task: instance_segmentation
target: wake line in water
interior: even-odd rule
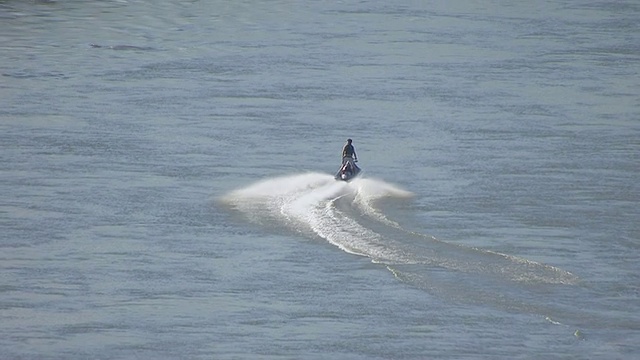
[[[432,237],[402,229],[400,225],[386,217],[375,205],[377,200],[385,198],[411,198],[411,193],[380,180],[361,178],[348,183],[336,181],[328,174],[308,173],[268,179],[234,191],[222,198],[222,201],[232,206],[253,220],[261,223],[274,221],[298,231],[304,231],[319,236],[347,252],[368,257],[375,262],[393,266],[417,265],[431,269],[438,268],[479,276],[524,283],[574,284],[578,279],[570,273],[555,267],[499,253],[442,242]]]
[[[517,257],[445,242],[430,236],[403,229],[399,224],[389,219],[377,205],[377,200],[410,198],[413,194],[381,180],[361,178],[348,183],[337,181],[330,174],[308,173],[267,179],[231,192],[219,199],[251,220],[266,227],[286,228],[312,237],[319,237],[349,253],[368,257],[374,262],[384,265],[397,279],[447,301],[493,307],[504,310],[536,314],[550,319],[563,318],[578,324],[583,318],[594,318],[573,307],[573,300],[561,285],[572,285],[578,283],[578,278],[565,270]],[[551,307],[547,305],[549,296],[568,305]]]
[[[391,220],[376,206],[377,200],[393,198],[399,199],[411,197],[411,193],[380,180],[361,178],[348,183],[337,181],[329,174],[309,173],[267,179],[231,192],[219,200],[243,214],[250,220],[268,227],[274,226],[287,228],[313,237],[319,237],[347,252],[370,258],[373,262],[383,264],[397,279],[448,301],[492,306],[505,310],[531,313],[545,316],[580,319],[586,314],[573,311],[570,305],[564,308],[548,308],[545,301],[550,295],[559,300],[565,296],[563,288],[556,285],[572,285],[577,283],[577,277],[562,269],[509,255],[445,242],[428,235],[420,234],[404,229],[397,223]],[[572,299],[567,299],[568,304],[572,304]]]
[[[369,257],[375,262],[391,265],[420,265],[451,270],[471,274],[481,274],[516,282],[562,284],[574,284],[578,279],[569,272],[547,265],[499,253],[447,243],[429,236],[402,229],[400,225],[389,219],[375,207],[376,201],[383,198],[407,198],[413,194],[380,180],[368,179],[357,179],[349,183],[334,180],[329,174],[308,173],[264,180],[226,195],[222,200],[257,222],[274,221],[296,230],[314,234],[350,253]]]
[[[358,224],[354,216],[338,214],[331,209],[334,202],[343,199],[349,203],[357,203],[366,205],[362,208],[372,216],[377,214],[379,221],[386,221],[384,217],[377,213],[375,209],[367,204],[382,198],[404,198],[412,196],[412,194],[382,181],[369,179],[357,179],[349,183],[337,181],[330,175],[315,173],[279,177],[264,180],[244,188],[233,191],[222,198],[223,202],[232,206],[253,220],[262,223],[264,219],[274,220],[300,231],[308,230],[350,253],[377,258],[373,239],[380,236]],[[385,252],[380,248],[380,253]]]

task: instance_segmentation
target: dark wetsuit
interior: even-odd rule
[[[352,144],[346,144],[343,149],[343,157],[353,157],[355,153],[355,150]]]

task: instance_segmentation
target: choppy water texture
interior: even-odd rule
[[[636,359],[640,353],[640,211],[639,158],[640,150],[640,6],[633,1],[495,2],[452,1],[435,3],[234,1],[0,1],[0,341],[1,359],[246,359],[574,359]],[[333,180],[345,138],[353,138],[364,174],[349,184]]]

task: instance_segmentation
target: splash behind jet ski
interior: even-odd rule
[[[336,180],[347,181],[347,182],[358,176],[362,170],[356,165],[353,159],[349,157],[344,157],[342,165],[336,174],[335,177]]]

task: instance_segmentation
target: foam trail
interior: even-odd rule
[[[333,177],[325,174],[313,173],[305,173],[307,174],[292,175],[266,179],[250,185],[244,188],[237,189],[224,196],[219,199],[222,204],[225,204],[239,211],[252,221],[260,224],[286,222],[289,220],[282,210],[289,204],[307,193],[311,192],[319,187],[332,185],[336,183]]]
[[[407,191],[396,187],[390,184],[377,180],[373,180],[364,178],[366,179],[357,179],[352,182],[356,189],[357,190],[354,202],[363,213],[385,224],[399,228],[401,226],[396,222],[390,220],[375,208],[375,202],[385,197],[402,198],[411,198],[414,194]]]
[[[358,190],[354,199],[354,203],[362,213],[387,226],[384,231],[387,236],[385,243],[389,251],[387,257],[380,257],[373,259],[389,264],[395,263],[406,264],[419,264],[439,267],[466,273],[479,273],[511,281],[525,283],[576,284],[578,279],[575,275],[556,267],[517,257],[497,252],[448,243],[439,240],[432,236],[421,234],[404,229],[396,222],[390,220],[374,206],[376,201],[388,196],[402,198],[412,197],[411,193],[382,182],[362,178],[360,183],[353,182]],[[376,227],[375,223],[370,227]],[[402,239],[400,242],[394,239]]]
[[[263,226],[281,228],[324,239],[346,252],[370,258],[373,262],[383,264],[397,279],[448,301],[486,305],[505,310],[537,314],[553,320],[552,324],[570,318],[577,322],[586,315],[571,308],[572,300],[561,285],[573,285],[579,283],[576,276],[562,269],[509,255],[440,241],[432,236],[409,231],[387,217],[377,206],[378,201],[384,199],[408,199],[412,194],[394,185],[377,179],[360,178],[348,183],[337,181],[329,174],[307,173],[267,179],[233,191],[221,198],[221,202]],[[551,308],[537,299],[543,299],[553,295],[557,301],[564,300],[568,305]]]
[[[342,199],[349,204],[360,204],[360,210],[383,222],[395,225],[375,209],[372,203],[381,198],[409,198],[411,193],[379,180],[359,178],[349,183],[334,180],[332,176],[316,173],[308,173],[266,179],[244,188],[238,189],[222,197],[221,201],[244,213],[251,220],[264,224],[264,219],[277,221],[298,231],[307,230],[337,246],[347,252],[369,257],[376,261],[382,261],[394,258],[393,249],[386,246],[384,237],[359,224],[352,211],[340,211],[335,206],[335,202]]]
[[[374,262],[384,264],[399,280],[449,300],[491,305],[502,309],[547,314],[554,317],[559,312],[531,302],[528,296],[532,291],[543,291],[551,294],[555,288],[542,287],[577,283],[577,277],[567,271],[551,266],[504,254],[443,242],[431,236],[417,233],[403,229],[399,224],[389,219],[376,206],[378,200],[390,198],[405,199],[413,194],[381,180],[361,178],[348,183],[336,181],[328,174],[308,173],[267,179],[230,193],[220,200],[240,211],[250,219],[266,226],[278,224],[294,231],[322,238],[346,252],[368,257]]]
[[[380,180],[361,178],[348,183],[334,180],[329,174],[308,173],[267,179],[235,191],[224,197],[223,201],[234,206],[253,220],[264,224],[263,219],[277,222],[299,231],[309,231],[348,252],[369,257],[374,261],[391,265],[423,265],[472,274],[479,274],[516,282],[537,283],[573,284],[578,280],[574,275],[558,268],[499,253],[442,242],[433,237],[402,229],[399,224],[389,219],[375,207],[376,201],[385,198],[411,198],[411,193]]]

